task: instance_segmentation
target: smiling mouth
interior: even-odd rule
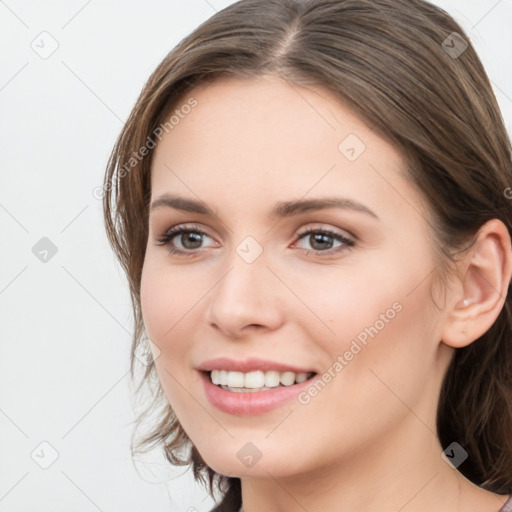
[[[301,373],[289,372],[267,371],[255,371],[246,373],[221,370],[214,370],[205,372],[211,383],[226,391],[242,393],[251,393],[270,390],[282,387],[290,387],[311,379],[318,374],[315,372]]]

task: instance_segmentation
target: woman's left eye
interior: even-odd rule
[[[175,226],[163,234],[157,241],[156,245],[162,246],[166,246],[169,253],[177,255],[191,256],[198,253],[197,249],[204,248],[203,243],[205,239],[213,240],[205,232],[194,226]],[[337,232],[326,229],[321,229],[317,228],[303,232],[298,235],[299,242],[307,242],[311,248],[299,247],[308,252],[332,254],[344,250],[355,245],[353,240]]]
[[[299,235],[299,241],[307,241],[311,248],[301,248],[305,250],[314,252],[318,254],[320,252],[330,254],[339,252],[355,245],[355,242],[341,234],[327,229],[311,229],[305,232],[304,232]],[[339,245],[335,246],[336,241]]]

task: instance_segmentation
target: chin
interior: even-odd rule
[[[228,449],[220,453],[200,454],[209,467],[217,473],[230,477],[259,477],[268,478],[270,474],[274,477],[285,477],[295,473],[298,469],[291,465],[285,454],[281,454],[277,451],[273,451],[272,456],[265,456],[265,454],[260,452],[259,459],[256,451],[246,444],[245,449]],[[251,460],[249,453],[254,450],[254,455]]]

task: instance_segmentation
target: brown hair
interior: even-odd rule
[[[128,277],[135,320],[131,359],[131,373],[134,378],[134,353],[144,337],[140,300],[140,281],[147,240],[152,152],[126,166],[134,152],[145,146],[170,113],[196,84],[222,76],[249,78],[272,72],[297,85],[321,86],[334,92],[379,134],[405,155],[408,177],[423,194],[431,210],[437,249],[447,264],[487,220],[498,218],[512,231],[512,205],[504,192],[512,182],[511,146],[495,96],[481,62],[463,29],[443,10],[421,0],[242,0],[215,14],[184,39],[166,57],[147,82],[112,152],[105,178],[104,210],[107,236]],[[456,440],[470,455],[458,470],[477,485],[499,494],[512,493],[512,371],[511,304],[510,293],[496,322],[479,340],[457,350],[445,377],[438,406],[437,429],[443,448]],[[153,363],[148,365],[140,382],[155,382],[154,399],[148,411],[161,404],[160,420],[139,444],[138,449],[162,444],[166,458],[173,464],[192,464],[195,478],[208,484],[213,498],[215,486],[224,496],[216,511],[236,511],[241,504],[240,479],[219,475],[206,465],[188,438],[162,393]]]

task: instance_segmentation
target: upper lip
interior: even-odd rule
[[[237,371],[245,373],[258,370],[265,371],[292,372],[297,373],[308,373],[312,372],[316,373],[315,370],[305,368],[301,368],[288,364],[257,358],[250,358],[242,360],[237,360],[226,357],[217,357],[219,358],[210,359],[203,362],[197,367],[198,370],[205,371],[210,371],[215,369],[220,370],[233,371]]]

